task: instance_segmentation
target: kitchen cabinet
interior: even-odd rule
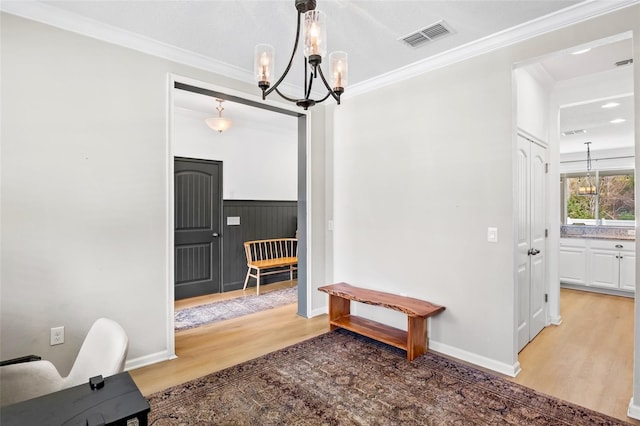
[[[559,271],[560,281],[572,284],[583,285],[587,285],[587,261],[586,250],[587,240],[575,238],[561,238],[560,242]]]
[[[635,292],[635,241],[624,240],[591,239],[569,238],[561,238],[560,247],[559,270],[560,279],[562,283],[619,291]]]
[[[619,288],[622,290],[635,291],[636,286],[635,281],[636,276],[635,267],[636,262],[635,251],[627,250],[620,252],[620,256],[619,260],[620,262],[619,277]]]

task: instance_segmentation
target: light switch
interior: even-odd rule
[[[238,216],[231,216],[227,217],[227,225],[240,225],[240,217]]]
[[[493,227],[489,227],[488,230],[488,242],[498,242],[498,229]]]

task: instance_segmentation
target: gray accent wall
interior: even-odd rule
[[[297,201],[228,200],[223,200],[223,292],[242,288],[247,271],[243,242],[253,240],[291,237],[295,237],[297,226]],[[262,284],[288,279],[288,271],[282,275],[276,274],[262,278],[261,283]],[[240,225],[228,225],[226,220],[230,217],[240,219]],[[255,286],[255,279],[250,278],[249,286]]]

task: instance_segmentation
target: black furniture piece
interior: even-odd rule
[[[92,426],[127,425],[127,421],[136,418],[140,426],[146,426],[150,407],[149,403],[142,395],[127,371],[108,377],[104,378],[104,383],[100,383],[100,379],[94,378],[93,382],[66,389],[53,393],[0,408],[0,425],[5,426],[63,426]]]

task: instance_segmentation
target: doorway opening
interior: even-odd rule
[[[627,275],[636,271],[635,250],[635,200],[628,200],[629,188],[624,188],[635,181],[635,146],[633,94],[632,34],[624,33],[527,61],[514,67],[518,128],[546,140],[549,152],[548,194],[546,200],[548,205],[546,246],[548,253],[545,271],[545,325],[561,325],[560,300],[561,286],[577,290],[635,297],[635,276],[631,280]],[[580,189],[578,179],[587,174],[587,155],[586,142],[591,142],[592,176],[597,179],[597,185],[608,185],[598,197]],[[527,367],[553,370],[552,361],[569,354],[550,347],[547,353],[549,364]],[[610,197],[613,193],[627,197],[614,207]],[[605,347],[601,343],[598,350],[619,352],[620,345]],[[625,379],[633,380],[633,366],[629,363]],[[605,325],[608,319],[594,316],[594,322]],[[632,244],[621,243],[615,239],[621,236]],[[588,253],[590,241],[594,241],[592,256]],[[627,258],[627,249],[634,251],[632,260]],[[600,209],[592,207],[602,197]],[[572,378],[563,376],[561,380],[573,383]],[[541,332],[547,335],[556,332],[551,329]],[[518,330],[514,330],[514,341],[518,341]],[[514,344],[516,357],[521,348]],[[602,384],[608,379],[605,373],[602,377]],[[569,290],[562,290],[564,299]],[[610,250],[602,244],[611,244]],[[571,374],[568,368],[563,374]],[[598,271],[602,266],[606,272]],[[627,339],[634,339],[633,333]]]
[[[294,224],[288,224],[290,237],[298,237],[298,283],[296,296],[298,315],[307,317],[308,308],[307,295],[307,172],[307,115],[301,111],[272,102],[263,102],[246,94],[177,76],[170,76],[169,114],[170,118],[168,131],[170,136],[169,159],[170,181],[168,185],[170,204],[169,216],[171,238],[176,216],[174,209],[174,157],[197,157],[193,155],[186,155],[176,144],[176,122],[176,100],[183,94],[196,95],[208,102],[209,115],[215,115],[216,99],[224,99],[225,117],[235,121],[236,132],[244,126],[245,137],[252,116],[270,114],[267,123],[274,132],[283,127],[282,120],[293,123],[293,150],[280,146],[270,145],[274,153],[266,154],[260,151],[266,144],[261,144],[265,137],[259,134],[254,121],[253,134],[244,138],[251,146],[244,154],[244,158],[232,155],[220,164],[226,176],[230,172],[236,181],[241,180],[240,184],[233,188],[222,189],[225,206],[237,212],[222,210],[218,233],[212,230],[211,234],[217,233],[221,246],[220,291],[229,292],[242,287],[246,271],[246,261],[242,260],[241,281],[233,274],[225,275],[225,262],[238,259],[226,250],[224,238],[242,239],[238,224],[250,225],[250,221],[243,221],[244,216],[241,204],[255,204],[257,198],[268,198],[247,195],[246,188],[265,190],[269,186],[288,191],[286,197],[280,197],[276,200],[263,200],[268,208],[293,211]],[[219,143],[226,150],[238,148],[231,144],[229,136],[234,131],[233,127],[220,134],[206,127],[204,120],[197,120],[207,129],[207,144]],[[175,351],[174,299],[177,295],[171,287],[169,293],[169,340],[171,353]],[[169,277],[172,284],[177,272],[173,237],[169,249]],[[249,172],[261,167],[270,167],[269,175]],[[286,179],[278,185],[269,180],[270,175],[274,179]],[[278,164],[274,157],[287,163]],[[186,140],[196,141],[187,134]],[[234,271],[237,276],[237,268],[228,268]]]

